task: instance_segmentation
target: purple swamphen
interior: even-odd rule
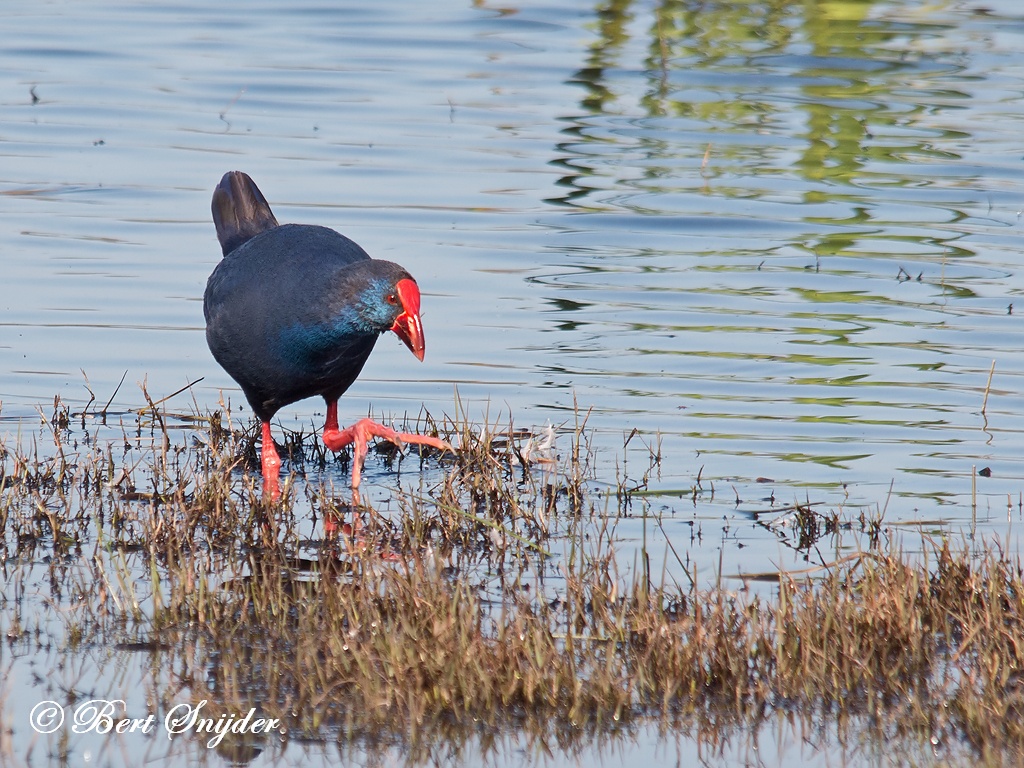
[[[370,258],[358,244],[327,227],[292,224],[279,225],[262,193],[247,174],[235,171],[225,174],[213,194],[212,214],[224,256],[209,278],[204,297],[207,342],[214,357],[241,388],[262,426],[261,464],[265,491],[275,499],[280,495],[278,475],[281,463],[271,435],[270,420],[282,406],[320,394],[328,406],[322,440],[332,452],[354,443],[352,487],[357,490],[368,439],[380,437],[400,445],[406,441],[452,451],[447,442],[431,437],[398,432],[365,418],[343,431],[338,428],[337,401],[360,373],[380,334],[392,330],[420,361],[424,356],[424,337],[419,313],[420,291],[413,277],[398,264]]]

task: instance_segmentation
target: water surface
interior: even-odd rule
[[[601,486],[637,488],[627,508],[610,496],[608,514],[627,512],[620,535],[662,557],[666,535],[708,582],[807,566],[821,557],[797,546],[785,526],[764,525],[795,501],[810,501],[849,520],[885,513],[886,533],[917,549],[919,533],[999,537],[1017,552],[1024,454],[1024,357],[1020,352],[1024,91],[1024,17],[1013,2],[655,3],[392,3],[382,7],[309,1],[300,5],[40,3],[7,12],[0,56],[0,285],[0,431],[9,436],[34,430],[57,396],[77,410],[94,397],[130,423],[147,390],[155,400],[202,379],[168,406],[209,411],[228,401],[239,419],[247,415],[240,392],[209,356],[203,336],[202,291],[219,253],[208,209],[212,188],[227,169],[250,172],[282,220],[329,225],[414,273],[423,288],[428,357],[419,365],[395,339],[383,339],[341,408],[346,415],[454,414],[456,394],[472,418],[571,428],[586,413]],[[324,406],[309,400],[281,411],[281,427],[320,426]],[[371,463],[366,474],[378,500],[388,498],[389,471]],[[854,523],[829,546],[838,552],[864,545]],[[6,693],[9,701],[28,687],[20,675]],[[643,526],[644,513],[664,518],[658,528]]]

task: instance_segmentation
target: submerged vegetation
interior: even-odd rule
[[[181,702],[206,702],[212,716],[257,710],[282,724],[271,736],[226,739],[218,748],[240,761],[253,749],[285,750],[289,742],[327,742],[368,752],[398,745],[409,764],[421,763],[475,741],[486,753],[514,731],[544,754],[603,739],[624,738],[645,723],[666,734],[683,730],[713,747],[783,717],[830,730],[841,741],[899,739],[917,749],[1000,765],[1024,754],[1024,576],[1017,560],[993,545],[980,553],[954,541],[934,541],[922,559],[869,535],[875,546],[800,575],[780,573],[770,597],[733,592],[724,584],[702,587],[681,561],[668,577],[645,562],[631,571],[617,557],[616,521],[629,500],[627,488],[598,495],[584,417],[563,432],[570,447],[556,455],[552,433],[533,435],[507,426],[425,417],[409,425],[458,445],[456,455],[423,454],[427,471],[396,487],[380,510],[332,492],[322,476],[336,459],[323,453],[313,435],[291,433],[284,448],[294,478],[277,504],[261,499],[252,434],[222,414],[170,416],[153,407],[132,419],[133,428],[103,426],[56,403],[39,434],[6,437],[0,480],[0,554],[5,582],[0,604],[0,626],[10,648],[57,647],[70,658],[103,648],[113,655],[145,654],[152,670],[144,682],[148,706],[161,713]],[[818,512],[809,505],[794,510],[801,537],[819,538],[837,523],[836,511]],[[400,471],[417,458],[383,449],[370,458]],[[25,729],[6,706],[4,733]],[[82,692],[64,691],[69,707]]]

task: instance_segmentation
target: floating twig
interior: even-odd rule
[[[991,364],[988,378],[984,394],[981,412],[984,416],[986,414],[987,402],[989,395],[996,362],[994,359]]]

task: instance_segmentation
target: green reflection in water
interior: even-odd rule
[[[935,147],[935,139],[960,137],[925,120],[936,102],[953,103],[970,95],[930,81],[955,67],[915,52],[945,28],[935,24],[887,23],[871,18],[875,3],[710,2],[696,6],[671,0],[657,4],[651,14],[627,1],[598,4],[586,62],[570,80],[582,87],[579,118],[569,117],[559,165],[568,172],[558,183],[572,190],[553,202],[593,208],[607,184],[597,181],[602,176],[633,187],[641,179],[678,180],[683,169],[692,181],[674,188],[703,187],[709,195],[751,195],[749,187],[707,187],[693,178],[697,166],[707,177],[729,176],[738,164],[747,173],[773,175],[797,173],[812,184],[801,191],[809,202],[837,200],[868,176],[897,186],[918,183],[916,175],[902,172],[910,159],[959,159],[957,153]],[[603,118],[618,115],[630,117],[632,131],[606,122]],[[645,118],[675,118],[670,123],[644,122]]]
[[[973,347],[986,342],[973,331],[997,309],[984,306],[1008,273],[986,263],[978,216],[978,185],[991,182],[987,155],[974,161],[969,112],[981,93],[972,38],[955,23],[956,13],[876,2],[666,2],[600,2],[582,64],[569,81],[580,90],[577,102],[565,109],[552,163],[559,173],[550,204],[578,215],[550,218],[559,234],[543,273],[527,278],[546,303],[547,347],[531,346],[553,387],[604,382],[611,395],[597,407],[638,414],[640,424],[685,436],[703,451],[740,458],[748,474],[752,458],[850,470],[854,478],[895,477],[905,484],[929,472],[958,484],[962,459],[921,446],[971,445],[977,438],[975,421],[988,364]],[[941,498],[950,490],[919,482],[913,490],[923,498]],[[824,472],[808,482],[825,485],[835,477]],[[713,431],[694,433],[694,423]]]

